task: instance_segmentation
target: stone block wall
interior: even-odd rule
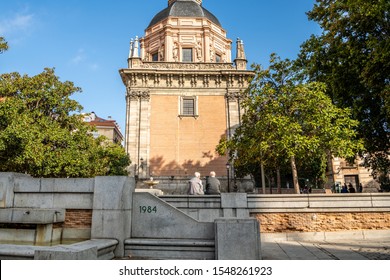
[[[336,235],[343,231],[367,231],[371,234],[381,232],[390,233],[390,194],[384,193],[376,194],[362,193],[356,194],[260,195],[241,193],[224,193],[220,195],[200,196],[176,195],[161,196],[158,204],[150,194],[146,199],[140,200],[145,194],[135,192],[135,179],[128,177],[98,177],[90,179],[38,179],[24,175],[9,173],[0,173],[0,232],[3,236],[0,240],[21,240],[19,235],[23,234],[23,239],[34,241],[40,233],[45,243],[63,239],[114,239],[118,241],[115,251],[116,256],[123,256],[125,240],[130,237],[141,238],[159,237],[163,233],[166,238],[179,238],[184,235],[190,238],[201,238],[207,240],[212,237],[213,230],[211,225],[220,218],[227,219],[244,220],[251,217],[259,224],[262,237],[268,234],[305,234],[326,232]],[[162,220],[156,215],[147,215],[142,212],[143,207],[156,206],[156,211],[166,219]],[[184,224],[182,229],[172,231],[170,227],[174,221],[177,228]],[[175,220],[170,218],[173,213],[178,214]],[[203,225],[202,233],[192,234],[201,229]],[[188,229],[192,235],[184,234]]]
[[[34,178],[28,175],[15,173],[0,173],[0,241],[19,241],[35,244],[34,237],[38,235],[40,228],[45,229],[40,231],[45,235],[44,242],[48,244],[53,243],[76,241],[94,238],[119,239],[123,240],[130,235],[131,214],[131,195],[135,185],[134,178],[124,177],[103,177],[75,179],[71,178]],[[23,236],[13,237],[19,235],[23,229]]]
[[[225,209],[223,201],[228,201],[228,193],[221,196],[163,196],[162,198],[182,211],[201,221],[209,221],[226,216],[227,210],[231,211],[231,215],[243,218],[245,214],[260,221],[260,233],[302,233],[356,231],[373,231],[390,230],[390,194],[363,193],[361,194],[330,194],[290,195],[286,194],[280,195],[263,195],[241,194],[239,204],[235,203],[231,204],[228,209]]]
[[[250,209],[251,216],[257,219],[261,225],[260,230],[263,236],[272,236],[277,237],[281,234],[291,235],[295,238],[301,237],[310,238],[321,236],[321,238],[337,238],[344,235],[347,232],[351,233],[356,233],[359,238],[368,234],[372,234],[382,232],[390,232],[390,194],[366,193],[358,194],[331,194],[291,195],[260,195],[248,197],[248,206]]]
[[[263,233],[297,232],[329,232],[342,231],[365,230],[390,230],[390,212],[366,212],[344,213],[338,213],[334,212],[328,213],[319,213],[314,212],[310,213],[271,213],[253,214],[252,216],[259,221],[261,225],[260,230]]]

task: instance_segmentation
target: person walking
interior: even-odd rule
[[[209,195],[220,194],[220,189],[221,185],[219,180],[215,177],[216,175],[217,174],[213,171],[210,172],[210,176],[208,179],[206,183],[206,190],[205,194]]]

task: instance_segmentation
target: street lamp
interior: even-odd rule
[[[228,193],[229,191],[230,193],[230,164],[228,161],[226,164],[227,176]]]

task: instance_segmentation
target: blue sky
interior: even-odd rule
[[[83,92],[72,96],[84,107],[84,112],[94,112],[101,117],[106,118],[110,116],[118,122],[124,134],[125,120],[125,90],[117,70],[126,67],[130,38],[137,36],[142,37],[145,29],[155,14],[167,6],[167,0],[105,0],[16,0],[8,1],[2,0],[0,12],[0,36],[5,37],[9,44],[10,50],[0,55],[0,74],[16,71],[22,74],[35,75],[43,71],[45,67],[54,68],[62,81],[72,81],[77,86],[82,88]],[[317,23],[309,22],[305,13],[313,8],[315,0],[203,0],[203,6],[217,17],[233,43],[237,37],[243,39],[249,65],[255,62],[267,66],[270,53],[275,52],[283,58],[296,58],[301,44],[312,34],[321,33]]]

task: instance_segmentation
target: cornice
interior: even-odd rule
[[[225,89],[240,91],[244,90],[248,87],[250,78],[254,76],[254,72],[247,70],[238,70],[230,63],[201,63],[145,62],[133,68],[122,69],[119,71],[123,82],[129,93],[133,89],[184,89],[197,89],[202,90],[227,88]]]
[[[173,69],[186,70],[235,70],[234,66],[230,63],[197,63],[167,62],[145,62],[143,63],[136,68],[139,69],[154,69],[169,70]]]

